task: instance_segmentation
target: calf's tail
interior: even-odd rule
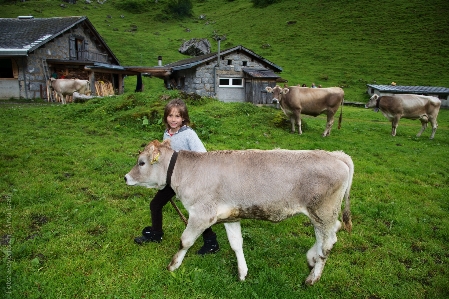
[[[339,130],[341,128],[342,116],[342,111],[344,100],[345,99],[342,99],[341,106],[341,110],[339,118],[338,127]]]
[[[349,174],[348,185],[344,195],[345,203],[345,205],[342,216],[343,224],[344,228],[350,233],[352,229],[351,213],[350,208],[350,190],[352,185],[354,170],[354,165],[352,160],[348,155],[344,162],[348,165],[349,169]]]

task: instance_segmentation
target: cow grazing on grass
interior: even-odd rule
[[[240,223],[240,219],[256,219],[278,222],[300,213],[307,215],[314,226],[316,242],[307,253],[307,258],[311,271],[305,282],[311,285],[319,280],[330,251],[337,240],[336,234],[342,225],[338,219],[344,197],[345,206],[342,218],[346,229],[350,231],[352,227],[349,196],[353,177],[354,167],[351,157],[340,151],[330,152],[319,150],[242,150],[214,151],[203,153],[187,151],[174,152],[171,148],[169,139],[162,142],[155,140],[148,144],[138,158],[137,163],[124,178],[128,185],[162,189],[168,182],[189,214],[188,224],[181,237],[180,250],[176,253],[167,269],[173,271],[179,267],[187,251],[206,228],[216,223],[224,223],[229,242],[236,255],[240,280],[245,280],[248,270],[243,251],[243,242]]]
[[[67,104],[67,96],[72,96],[74,92],[78,92],[79,94],[83,94],[87,95],[91,93],[90,87],[90,83],[88,80],[72,79],[58,79],[50,78],[50,86],[57,94],[60,97],[63,104]]]
[[[437,121],[439,110],[441,105],[441,101],[437,97],[408,94],[400,94],[393,96],[381,96],[374,94],[364,108],[375,108],[375,111],[381,111],[384,116],[392,123],[392,130],[391,135],[395,137],[397,127],[400,119],[404,118],[413,120],[417,119],[421,120],[422,128],[416,136],[420,137],[423,132],[426,128],[429,120],[432,126],[432,131],[430,139],[433,139],[438,126]]]
[[[278,102],[286,116],[290,118],[291,124],[291,131],[295,133],[295,125],[298,125],[299,134],[302,134],[301,123],[301,114],[309,115],[315,117],[321,114],[327,114],[327,122],[326,127],[322,136],[325,137],[329,135],[334,122],[334,115],[343,103],[344,97],[344,90],[338,87],[324,88],[306,88],[298,86],[283,88],[277,85],[273,88],[267,86],[265,90],[269,93],[273,93],[273,102]],[[342,114],[340,112],[339,124],[338,129],[341,125]]]

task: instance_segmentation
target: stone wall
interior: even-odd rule
[[[218,87],[218,77],[232,77],[243,78],[244,76],[242,68],[246,67],[257,68],[264,68],[265,66],[256,61],[251,61],[252,58],[242,53],[233,53],[220,57],[220,63],[218,68],[216,70],[217,59],[207,64],[202,65],[194,69],[179,71],[177,75],[178,79],[184,77],[184,85],[180,88],[187,93],[195,93],[201,96],[210,96],[212,97],[216,95]],[[232,60],[232,65],[228,65],[228,60]],[[247,65],[245,67],[242,63],[246,61]]]

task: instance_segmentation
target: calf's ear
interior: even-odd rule
[[[283,94],[287,94],[289,92],[289,88],[283,88],[282,91]]]
[[[148,153],[150,161],[152,161],[149,163],[153,164],[159,161],[160,152],[158,146],[153,143],[155,142],[153,142],[147,146],[145,150]]]
[[[165,139],[161,144],[161,146],[171,147],[171,140],[169,139]]]
[[[273,90],[271,87],[267,86],[265,89],[268,93],[272,93],[272,89]]]

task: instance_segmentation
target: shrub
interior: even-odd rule
[[[191,17],[193,14],[192,10],[193,6],[191,1],[189,0],[170,0],[168,4],[166,9],[167,13],[175,17],[183,18],[184,17]]]
[[[252,0],[252,2],[255,8],[256,7],[263,8],[275,3],[279,2],[279,0]]]
[[[128,12],[138,14],[143,13],[148,11],[150,7],[150,1],[148,0],[140,1],[142,0],[123,0],[113,4],[116,8],[124,10]]]

